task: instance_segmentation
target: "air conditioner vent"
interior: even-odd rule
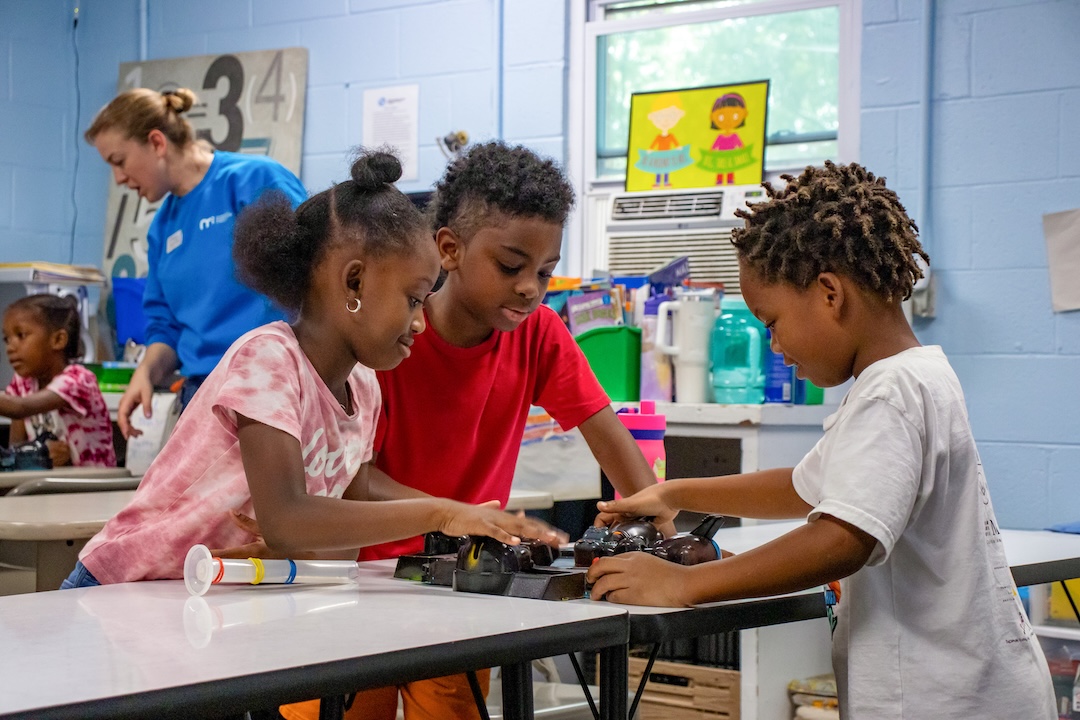
[[[715,228],[710,230],[681,232],[610,234],[608,241],[608,269],[611,274],[617,276],[644,275],[666,262],[681,255],[690,255],[691,279],[695,281],[722,282],[726,293],[739,293],[739,272],[737,256],[730,240],[731,228]]]
[[[615,197],[612,206],[612,220],[668,219],[719,216],[723,205],[723,191],[677,194],[649,195]]]

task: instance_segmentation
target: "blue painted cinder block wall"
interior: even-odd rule
[[[938,0],[934,17],[929,218],[918,207],[922,21],[922,3],[911,0],[868,0],[864,3],[861,78],[861,161],[888,179],[926,232],[925,239],[937,282],[937,318],[915,322],[921,342],[942,345],[960,377],[999,519],[1005,526],[1033,528],[1080,518],[1080,312],[1052,313],[1042,215],[1080,207],[1080,54],[1075,53],[1080,25],[1080,4],[1071,0]]]
[[[1074,51],[1080,27],[1080,4],[1072,0],[937,0],[934,21],[930,218],[923,219],[916,199],[919,173],[922,5],[918,0],[867,0],[863,3],[861,160],[898,190],[926,234],[937,282],[937,318],[916,323],[921,341],[942,345],[961,377],[1001,522],[1010,527],[1040,527],[1080,517],[1080,313],[1052,314],[1041,215],[1080,206],[1080,57]],[[543,0],[147,0],[146,53],[153,58],[303,45],[311,50],[302,179],[316,191],[345,176],[349,148],[359,143],[363,89],[411,82],[420,84],[421,178],[404,189],[427,189],[446,165],[434,138],[464,128],[477,140],[501,136],[561,159],[565,149],[566,1]],[[118,62],[139,58],[139,0],[82,0],[79,28],[71,31],[73,0],[0,0],[0,260],[38,259],[98,263],[101,251],[108,169],[78,137],[94,112],[113,96]],[[73,39],[79,43],[81,107],[76,119]]]

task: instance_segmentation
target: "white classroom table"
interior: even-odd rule
[[[392,563],[362,563],[359,586],[214,586],[205,597],[191,598],[181,581],[146,582],[0,597],[0,718],[214,718],[321,696],[502,665],[503,685],[504,718],[532,717],[530,660],[566,653],[614,647],[625,653],[628,632],[625,608],[603,603],[562,603],[461,593],[392,578]]]
[[[629,613],[631,645],[653,644],[737,630],[744,630],[825,617],[825,602],[820,588],[787,595],[714,603],[688,608],[668,608],[622,605]],[[1033,585],[1080,577],[1080,535],[1038,531],[1002,529],[1001,535],[1010,569],[1018,586]],[[766,522],[720,529],[713,537],[721,548],[739,553],[758,547],[801,525],[803,521],[788,522]],[[626,659],[607,653],[607,666],[602,654],[600,673],[601,696],[611,703],[620,703],[628,694]],[[793,676],[744,679],[744,685],[751,685],[756,691],[752,695],[745,690],[742,694],[742,715],[747,718],[758,718],[763,686],[776,686],[784,693],[786,706],[786,683]],[[618,708],[612,717],[626,718],[630,707]],[[792,645],[789,652],[794,655],[802,651]]]
[[[124,478],[131,477],[131,473],[125,468],[83,467],[66,466],[47,470],[23,470],[4,472],[0,472],[0,494],[9,489],[29,480],[44,478]]]
[[[56,590],[74,567],[79,552],[88,540],[102,528],[106,522],[126,506],[133,496],[135,490],[80,493],[67,493],[0,497],[0,558],[12,565],[36,568],[35,589],[39,590]]]

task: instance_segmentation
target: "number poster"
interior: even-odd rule
[[[183,116],[191,123],[198,138],[223,151],[269,155],[299,176],[305,104],[308,52],[304,47],[287,49],[121,63],[118,92],[142,86],[163,92],[185,86],[195,92],[198,101]],[[147,271],[146,233],[160,202],[150,203],[131,190],[113,183],[109,194],[105,228],[103,270],[106,276],[143,277]]]
[[[631,99],[626,191],[681,188],[699,188],[738,184],[760,184],[763,174],[769,80],[727,85],[633,94]]]

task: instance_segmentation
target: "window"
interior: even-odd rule
[[[570,71],[568,83],[568,171],[583,200],[569,224],[564,273],[587,274],[609,265],[607,223],[613,193],[621,192],[625,178],[630,98],[633,93],[770,79],[770,95],[766,131],[765,171],[768,178],[829,159],[847,163],[858,159],[859,127],[859,68],[862,31],[861,0],[570,0]]]
[[[845,26],[853,24],[853,0],[591,0],[585,31],[585,154],[584,181],[621,181],[625,173],[630,97],[632,93],[770,79],[769,114],[767,120],[766,171],[772,173],[830,159],[854,159],[854,143],[841,141],[857,139],[857,95],[844,87],[855,73],[844,69],[857,67],[858,32],[844,33]]]

